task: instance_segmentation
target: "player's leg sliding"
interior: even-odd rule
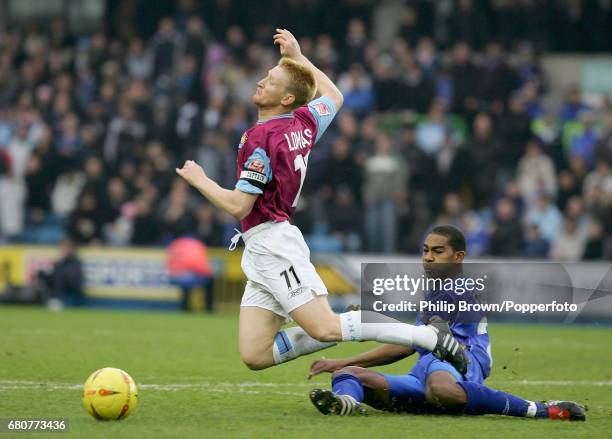
[[[366,385],[370,392],[370,399],[367,403],[379,409],[414,413],[425,412],[439,413],[444,412],[462,413],[468,415],[480,415],[491,414],[539,419],[582,421],[586,420],[586,408],[574,402],[568,401],[550,401],[545,403],[526,400],[505,392],[496,390],[474,382],[465,381],[456,383],[464,389],[466,402],[458,406],[453,402],[449,405],[445,403],[438,403],[426,396],[425,387],[413,376],[397,376],[397,384],[388,380],[394,376],[385,376],[383,382],[369,379],[374,372],[363,370],[362,374],[351,373],[351,371],[342,370],[335,373],[332,379],[332,391],[319,389],[314,389],[310,394],[310,399],[314,406],[323,414],[349,415],[366,413],[362,404],[365,400],[365,391]],[[397,401],[392,401],[392,387],[396,387]],[[388,404],[380,404],[381,394],[386,396]],[[378,401],[372,398],[372,391],[379,391]]]
[[[320,389],[315,389],[311,391],[310,396],[311,401],[316,408],[322,413],[326,415],[338,415],[342,416],[361,415],[367,414],[365,408],[350,395],[336,394],[328,390]]]
[[[481,415],[486,414],[495,414],[520,417],[543,418],[578,421],[584,421],[586,418],[586,408],[574,402],[568,401],[550,401],[546,403],[536,402],[523,399],[508,393],[492,389],[480,384],[472,382],[465,381],[457,383],[465,390],[467,397],[467,403],[463,409],[464,413],[469,414]]]
[[[334,377],[332,381],[333,384],[332,391],[321,389],[315,389],[310,392],[310,399],[314,406],[322,413],[326,415],[330,414],[344,416],[366,414],[366,410],[361,404],[364,399],[364,389],[360,380],[356,377],[350,374],[341,374]]]
[[[278,332],[274,340],[273,351],[274,364],[276,365],[290,361],[300,356],[316,352],[336,345],[336,342],[323,342],[316,340],[308,335],[301,327],[291,327]]]
[[[370,311],[351,311],[339,315],[343,341],[377,341],[383,343],[396,344],[420,347],[432,352],[439,359],[448,361],[462,374],[466,373],[469,360],[462,347],[453,337],[446,323],[441,320],[434,321],[430,326],[415,326],[393,321],[380,322],[380,314]],[[363,323],[364,316],[369,321],[377,323]]]
[[[310,393],[310,399],[314,406],[323,414],[351,415],[358,414],[367,414],[364,403],[381,410],[390,411],[405,411],[415,413],[421,413],[425,402],[424,387],[415,377],[410,376],[404,377],[410,380],[409,386],[404,380],[401,385],[402,401],[398,401],[392,390],[393,384],[388,381],[388,377],[373,371],[358,367],[348,367],[335,372],[332,377],[332,390],[313,389]],[[410,395],[405,394],[408,386]]]

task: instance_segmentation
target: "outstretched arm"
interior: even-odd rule
[[[258,196],[259,195],[246,193],[236,189],[232,190],[224,189],[206,175],[203,169],[198,164],[191,160],[187,160],[182,168],[176,168],[177,174],[183,178],[212,203],[234,217],[239,220],[247,216],[251,211]]]
[[[329,77],[310,62],[302,53],[298,42],[291,32],[285,29],[276,29],[277,33],[274,36],[274,44],[279,44],[281,55],[290,58],[299,63],[308,67],[314,74],[317,84],[317,96],[328,96],[334,103],[336,107],[336,111],[339,111],[343,104],[344,99],[342,94]]]
[[[411,355],[416,351],[412,348],[400,345],[386,344],[366,352],[346,359],[322,359],[314,361],[311,366],[308,377],[309,379],[314,376],[324,372],[333,372],[348,366],[371,367],[379,366],[394,363]]]

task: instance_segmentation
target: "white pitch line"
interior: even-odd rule
[[[144,383],[139,385],[144,387],[151,386],[172,386],[176,387],[203,386],[228,387],[237,387],[241,388],[256,387],[312,387],[312,383],[290,383],[268,382],[240,382],[236,383],[230,382],[216,382],[212,383],[208,382],[198,383],[184,383],[164,384]],[[0,385],[5,384],[31,386],[50,386],[54,385],[69,386],[69,383],[62,383],[41,381],[21,380],[0,380]]]
[[[274,389],[292,389],[317,387],[318,382],[306,383],[283,383],[261,382],[243,382],[239,383],[221,382],[219,383],[182,383],[166,384],[144,383],[138,385],[139,389],[146,390],[172,392],[198,390],[217,393],[267,394],[294,396],[303,396],[304,392],[279,391]],[[0,380],[0,390],[82,390],[82,384],[19,380]],[[492,380],[495,385],[500,385],[559,386],[612,386],[612,381],[570,380]]]
[[[602,381],[580,380],[506,380],[500,381],[492,380],[496,383],[503,384],[535,385],[543,385],[564,386],[577,385],[600,386],[612,386],[612,381]]]
[[[302,385],[284,385],[276,383],[243,382],[245,383],[196,383],[188,384],[184,383],[174,384],[152,384],[146,383],[138,385],[139,389],[173,392],[185,390],[200,390],[208,392],[217,393],[252,394],[269,394],[289,396],[304,396],[305,392],[290,392],[274,390],[251,390],[251,388],[261,387],[268,388],[281,387],[285,388],[298,387],[306,387]],[[83,385],[79,384],[44,382],[21,380],[0,380],[0,390],[81,390]],[[311,384],[307,387],[313,387]]]

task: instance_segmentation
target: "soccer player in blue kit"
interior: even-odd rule
[[[404,412],[432,412],[478,414],[496,414],[520,417],[585,420],[585,408],[577,403],[565,401],[534,402],[484,386],[484,380],[490,375],[492,362],[486,317],[476,312],[436,312],[423,311],[417,318],[416,325],[428,324],[433,320],[442,319],[448,322],[453,336],[465,346],[469,361],[467,372],[462,375],[448,362],[439,360],[430,353],[422,349],[389,344],[350,358],[341,360],[325,359],[315,361],[311,366],[310,377],[323,372],[332,372],[332,390],[314,389],[310,394],[310,399],[317,409],[324,414],[350,415],[365,413],[362,402],[382,410]],[[464,236],[460,230],[450,225],[433,227],[424,241],[422,259],[427,277],[446,280],[461,276],[466,246]],[[468,303],[478,303],[474,293],[457,294],[453,291],[430,291],[424,296],[434,310],[448,309],[450,303],[456,306],[459,299]],[[419,359],[408,375],[386,375],[366,368],[393,363],[409,356],[417,351]]]

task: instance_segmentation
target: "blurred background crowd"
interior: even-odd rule
[[[66,233],[81,245],[146,246],[164,245],[176,237],[193,234],[211,246],[227,245],[237,221],[215,209],[174,174],[176,165],[193,158],[221,185],[232,189],[236,180],[236,152],[240,137],[257,119],[250,99],[258,82],[278,59],[278,49],[271,45],[275,26],[291,29],[299,38],[303,53],[330,75],[345,95],[345,107],[311,154],[306,182],[295,218],[313,251],[419,252],[424,231],[434,223],[451,223],[465,230],[471,256],[535,257],[565,260],[612,258],[612,101],[596,106],[586,101],[578,85],[568,88],[560,105],[550,105],[547,96],[551,91],[539,62],[540,54],[553,51],[612,51],[612,0],[433,1],[289,0],[267,2],[182,0],[151,7],[148,1],[109,1],[103,28],[86,32],[72,32],[65,19],[59,18],[42,27],[34,21],[14,29],[8,26],[0,34],[0,242],[58,243]]]

